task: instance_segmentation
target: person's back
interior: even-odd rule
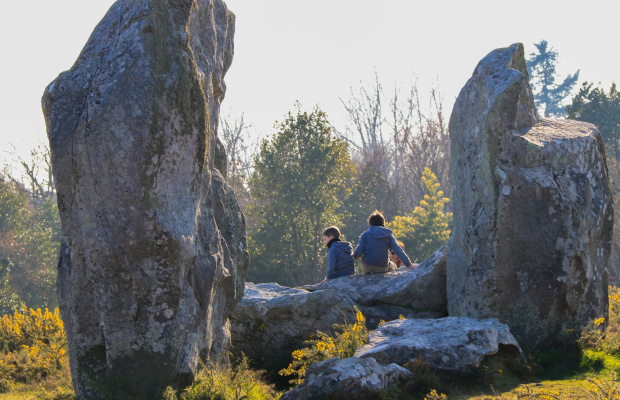
[[[369,229],[360,235],[359,243],[354,254],[354,258],[361,258],[363,268],[365,273],[383,273],[397,268],[389,259],[389,249],[393,250],[407,268],[411,266],[411,262],[394,237],[391,230],[384,227],[385,223],[385,219],[381,213],[375,211],[369,218]]]
[[[327,274],[323,282],[332,279],[355,274],[355,270],[352,247],[350,243],[341,241],[340,238],[341,234],[338,228],[333,226],[323,231],[323,239],[324,243],[328,248],[328,263]]]
[[[328,275],[328,279],[351,275],[355,274],[355,269],[353,255],[353,249],[350,243],[342,241],[337,241],[332,243],[328,251],[328,266],[333,266],[333,277]]]

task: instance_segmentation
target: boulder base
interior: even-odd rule
[[[396,320],[384,324],[369,334],[369,343],[357,350],[355,356],[361,358],[372,357],[382,364],[396,363],[403,365],[419,358],[433,369],[448,372],[470,372],[474,368],[480,365],[487,357],[497,355],[501,352],[511,357],[517,362],[524,361],[524,357],[519,345],[505,324],[501,324],[496,320],[478,320],[467,318],[455,318],[449,317],[440,319],[426,319]]]
[[[329,395],[337,394],[341,396],[353,395],[363,392],[388,390],[399,382],[413,377],[411,372],[395,364],[383,366],[372,358],[361,359],[354,357],[342,360],[336,357],[313,365],[308,369],[304,383],[283,395],[280,400],[309,400],[319,398],[329,398]]]

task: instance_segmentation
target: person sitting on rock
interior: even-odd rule
[[[376,211],[369,216],[368,220],[369,228],[360,236],[358,245],[354,254],[355,259],[361,258],[362,266],[365,274],[385,273],[396,269],[397,265],[388,258],[388,250],[393,250],[398,258],[406,267],[411,268],[412,264],[408,257],[398,243],[393,235],[391,230],[385,228],[385,217],[378,211]]]
[[[396,253],[393,249],[389,249],[389,255],[390,261],[391,261],[395,264],[397,269],[405,266]],[[403,242],[398,240],[397,241],[398,245],[402,248],[403,251],[406,251],[405,246]],[[412,264],[407,268],[412,269],[416,267],[420,265],[416,263],[412,263]]]
[[[389,258],[392,263],[396,266],[396,268],[404,267],[404,264],[393,249],[390,248],[388,254],[389,252]],[[398,245],[402,248],[404,252],[405,246],[403,242],[397,240]]]
[[[326,229],[323,233],[323,241],[328,249],[328,266],[326,278],[320,283],[333,279],[345,276],[354,275],[355,269],[353,255],[353,250],[351,244],[340,240],[341,232],[337,227],[333,226]]]

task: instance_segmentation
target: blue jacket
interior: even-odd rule
[[[355,271],[354,260],[352,255],[353,251],[351,244],[347,242],[339,241],[333,241],[329,247],[328,252],[328,262],[327,279],[331,279],[350,275],[354,275]]]
[[[356,258],[361,257],[367,265],[378,267],[387,267],[389,259],[388,250],[392,249],[403,263],[407,267],[411,266],[411,262],[394,237],[391,230],[378,226],[370,226],[368,230],[362,233],[360,237],[359,242],[354,254]]]

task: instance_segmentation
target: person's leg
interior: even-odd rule
[[[362,258],[361,262],[363,269],[364,274],[375,274],[384,273],[388,272],[390,267],[389,265],[385,267],[378,267],[370,265],[368,265]]]

